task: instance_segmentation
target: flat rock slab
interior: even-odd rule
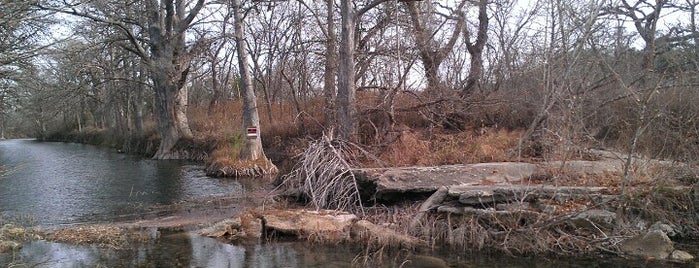
[[[515,201],[523,201],[535,198],[551,198],[560,195],[584,197],[592,195],[599,195],[608,189],[605,187],[587,187],[567,186],[535,185],[459,185],[448,188],[448,195],[458,199],[460,203],[468,205],[473,205],[495,203],[501,203]]]
[[[541,163],[541,166],[546,169],[552,171],[559,171],[574,176],[590,176],[619,175],[623,170],[623,166],[624,162],[620,160],[616,160],[608,159],[609,160],[599,161],[571,160],[563,162],[561,161],[554,161]]]
[[[380,168],[374,169],[356,169],[355,174],[361,180],[371,182],[376,185],[376,196],[379,197],[384,194],[407,193],[430,193],[435,191],[440,187],[504,184],[518,182],[537,174],[543,171],[535,164],[516,162],[504,162],[500,163],[486,163],[429,167]]]
[[[310,210],[298,209],[280,210],[274,209],[272,210],[266,210],[260,213],[263,220],[265,229],[279,232],[287,234],[292,234],[301,237],[306,237],[312,235],[320,236],[335,239],[340,239],[347,234],[348,229],[357,218],[354,214],[327,210],[314,211]]]

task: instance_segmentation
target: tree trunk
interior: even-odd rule
[[[441,64],[441,60],[437,58],[429,43],[431,38],[428,35],[425,28],[424,23],[420,17],[419,10],[416,3],[408,0],[405,4],[408,9],[413,29],[413,34],[416,40],[416,44],[419,50],[419,54],[425,71],[425,76],[427,80],[428,91],[434,92],[438,92],[441,87],[440,79],[438,73],[439,67]]]
[[[452,50],[464,25],[464,16],[460,10],[466,2],[462,1],[456,8],[457,22],[451,35],[445,46],[441,47],[433,45],[433,33],[427,32],[425,22],[421,19],[416,1],[405,1],[413,28],[412,31],[416,41],[416,45],[419,51],[420,57],[425,70],[425,74],[428,84],[427,91],[439,92],[443,87],[439,73],[439,68],[444,59]]]
[[[152,47],[153,63],[151,66],[151,74],[154,84],[156,113],[158,117],[158,125],[161,138],[161,143],[153,159],[175,159],[179,156],[172,151],[177,142],[182,138],[192,138],[193,136],[189,128],[186,115],[187,101],[187,91],[184,87],[184,81],[186,80],[187,70],[181,70],[181,68],[173,64],[175,55],[173,46],[169,43],[161,44]],[[179,78],[179,81],[174,81],[173,77]]]
[[[156,114],[158,118],[158,127],[161,138],[161,143],[153,159],[175,159],[180,157],[173,150],[178,141],[182,138],[192,138],[193,136],[187,120],[188,91],[185,87],[189,70],[190,59],[186,50],[185,37],[185,31],[203,6],[204,0],[198,0],[196,4],[185,18],[185,1],[164,1],[159,5],[155,2],[148,2],[149,40],[151,55],[149,63],[152,81],[154,85]]]
[[[335,121],[334,108],[334,101],[336,93],[336,80],[335,78],[337,70],[337,57],[336,53],[337,47],[337,36],[335,32],[334,11],[334,0],[326,0],[327,10],[327,26],[326,30],[327,34],[326,49],[326,58],[324,74],[324,97],[325,101],[324,118],[325,126],[330,127]]]
[[[176,159],[177,157],[172,150],[173,150],[176,144],[182,136],[182,133],[179,131],[175,108],[177,96],[177,87],[168,79],[163,70],[152,70],[155,93],[155,102],[156,114],[158,118],[158,125],[161,141],[158,149],[156,153],[153,157],[155,159]]]
[[[239,156],[240,162],[250,162],[250,169],[263,169],[258,172],[256,171],[250,172],[243,170],[241,173],[245,175],[260,175],[273,174],[277,172],[277,168],[268,160],[264,153],[261,141],[261,132],[259,116],[256,101],[256,97],[252,83],[252,79],[248,65],[248,54],[245,43],[243,25],[243,18],[241,12],[239,0],[232,0],[234,16],[234,27],[236,43],[236,48],[238,55],[238,62],[241,79],[240,80],[240,86],[243,100],[242,129],[242,134],[245,138]],[[247,127],[257,127],[257,137],[247,137]],[[262,166],[256,165],[261,163]]]
[[[133,99],[131,105],[133,110],[132,115],[132,119],[134,130],[134,135],[140,138],[144,136],[143,119],[143,100],[143,92],[144,88],[142,82],[143,84],[143,67],[139,73],[134,70],[133,80],[137,83],[134,94],[132,94]]]
[[[355,136],[355,125],[354,121],[355,109],[354,105],[355,97],[355,81],[354,58],[354,11],[350,0],[341,0],[341,38],[339,56],[339,62],[337,103],[336,126],[338,138],[346,140],[353,140]]]
[[[464,37],[466,40],[467,49],[471,57],[469,73],[465,86],[462,93],[465,95],[471,93],[475,90],[480,88],[480,81],[483,75],[483,50],[487,40],[487,33],[489,21],[487,13],[487,8],[488,0],[480,0],[478,4],[479,5],[478,26],[478,30],[475,42],[471,43],[468,30],[465,31]]]

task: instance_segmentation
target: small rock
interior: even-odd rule
[[[689,262],[693,260],[694,260],[694,255],[693,257],[690,253],[680,250],[674,250],[670,255],[670,259],[675,261],[682,262]]]
[[[666,234],[667,236],[672,237],[676,236],[678,233],[672,225],[668,224],[658,221],[649,227],[648,231],[653,231],[657,230],[662,232]]]
[[[233,219],[227,219],[217,223],[210,227],[205,228],[198,231],[198,234],[205,236],[217,238],[227,237],[237,235],[239,230],[241,226],[241,218],[235,218]]]
[[[670,254],[674,251],[673,243],[665,233],[659,230],[654,230],[631,238],[622,242],[620,246],[621,250],[627,254],[644,258],[652,258],[660,260],[667,259]]]

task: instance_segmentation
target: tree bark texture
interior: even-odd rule
[[[324,120],[326,127],[331,126],[335,120],[334,101],[336,94],[336,84],[337,62],[337,36],[335,32],[334,11],[334,0],[326,0],[327,12],[327,25],[326,57],[324,75],[324,91],[325,105]]]
[[[354,36],[355,14],[350,0],[341,0],[341,37],[339,55],[338,82],[336,124],[338,138],[352,141],[355,135],[355,128],[354,117],[356,112],[354,104],[355,100],[355,79],[354,56]]]

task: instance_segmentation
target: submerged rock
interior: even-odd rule
[[[645,258],[651,258],[661,260],[667,259],[674,250],[673,242],[670,239],[665,233],[659,230],[653,230],[643,234],[638,235],[622,242],[620,247],[623,252],[629,255]]]

